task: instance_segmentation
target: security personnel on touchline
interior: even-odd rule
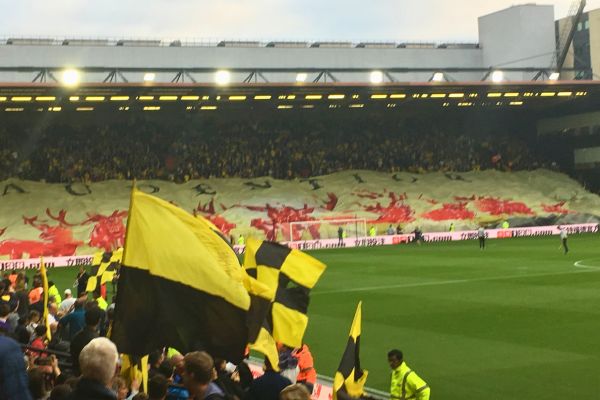
[[[501,226],[502,226],[503,229],[508,229],[510,226],[509,222],[506,220],[504,220]]]
[[[403,353],[399,350],[394,349],[388,352],[388,361],[392,371],[391,377],[390,398],[393,400],[407,400],[411,399],[420,400],[429,400],[430,396],[430,389],[426,382],[407,366],[403,359]]]
[[[237,243],[239,245],[245,245],[245,240],[244,236],[240,234],[238,238]]]
[[[377,232],[375,227],[374,226],[371,226],[370,230],[369,228],[369,236],[371,237],[375,237]]]

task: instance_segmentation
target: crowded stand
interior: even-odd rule
[[[1,157],[0,180],[11,177],[48,182],[91,182],[112,179],[160,179],[178,182],[213,177],[228,178],[232,177],[249,178],[267,176],[279,179],[293,179],[324,175],[344,170],[359,169],[387,172],[409,171],[414,173],[442,171],[464,172],[474,170],[497,169],[505,171],[524,170],[555,166],[536,151],[537,147],[531,138],[500,128],[495,132],[461,132],[460,127],[450,126],[445,122],[417,120],[392,123],[388,121],[358,120],[343,124],[338,121],[318,122],[247,121],[232,123],[205,122],[201,124],[153,122],[139,117],[127,122],[88,126],[53,124],[35,134],[26,132],[17,138],[11,128],[0,129]]]
[[[287,399],[285,393],[293,391],[294,399],[309,399],[317,378],[311,353],[306,343],[296,349],[280,346],[280,363],[275,370],[265,358],[265,374],[261,377],[254,377],[246,361],[242,360],[235,365],[222,358],[214,358],[205,351],[193,351],[184,355],[171,348],[157,349],[149,354],[147,360],[147,372],[131,379],[123,378],[123,370],[126,362],[109,339],[115,308],[115,303],[108,304],[103,298],[114,292],[115,286],[108,283],[99,287],[94,294],[83,291],[74,296],[71,288],[57,288],[53,281],[48,282],[47,322],[43,320],[44,308],[42,277],[38,271],[32,278],[21,271],[4,272],[0,288],[0,399],[203,399],[222,400],[263,399]],[[73,286],[74,290],[84,274],[81,269]]]

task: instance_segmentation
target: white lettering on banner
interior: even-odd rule
[[[65,256],[63,257],[44,257],[44,263],[47,268],[64,267],[87,265],[90,265],[93,259],[93,256]],[[33,258],[31,259],[0,260],[0,271],[5,271],[15,269],[40,269],[40,258]]]
[[[346,238],[340,242],[338,238],[285,242],[281,242],[292,249],[307,250],[334,249],[360,247],[370,247],[410,243],[414,238],[414,234],[404,234],[400,235],[393,235],[358,238]],[[487,239],[500,239],[518,237],[529,237],[559,235],[558,225],[544,226],[502,229],[489,229],[485,231]],[[477,230],[472,231],[440,232],[424,233],[423,237],[426,242],[441,242],[477,239]],[[48,257],[44,257],[45,265],[50,268],[90,265],[93,259],[93,255],[87,256]],[[40,262],[39,258],[28,259],[0,260],[0,271],[23,269],[39,269]],[[599,224],[595,223],[562,225],[568,234],[599,233]],[[243,254],[245,246],[241,245],[233,245],[236,254]]]

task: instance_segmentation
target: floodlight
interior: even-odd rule
[[[63,71],[62,76],[62,83],[68,86],[74,86],[78,84],[80,79],[78,71],[73,69],[68,69]]]
[[[302,83],[306,81],[307,77],[307,74],[305,73],[298,73],[296,76],[296,82]]]
[[[370,75],[370,79],[371,83],[376,84],[382,83],[383,81],[383,73],[380,71],[372,71]]]
[[[504,74],[502,71],[498,70],[492,73],[492,81],[496,83],[502,82],[504,79]]]
[[[147,72],[149,73],[145,73],[143,79],[146,82],[151,82],[155,80],[156,76],[156,74],[151,72]]]
[[[549,76],[549,80],[552,81],[557,81],[559,79],[560,75],[560,73],[558,72],[552,72]]]
[[[231,75],[229,71],[224,70],[220,70],[215,73],[215,82],[220,85],[224,85],[228,84],[231,80]]]
[[[443,82],[445,79],[444,73],[440,72],[435,72],[432,77],[431,80],[431,81],[436,82]]]

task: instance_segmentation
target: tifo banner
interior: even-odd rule
[[[375,229],[379,236],[391,229],[412,232],[418,227],[422,232],[444,232],[453,224],[457,231],[472,231],[480,225],[495,227],[507,219],[511,226],[572,224],[600,222],[600,196],[587,192],[581,185],[564,174],[543,170],[510,173],[495,171],[459,173],[381,173],[370,171],[348,171],[302,180],[278,180],[270,178],[244,179],[237,178],[196,180],[180,184],[166,181],[142,181],[137,183],[138,189],[162,198],[190,212],[207,218],[236,244],[241,236],[280,241],[302,242],[336,240],[338,228],[345,229],[348,237],[356,236],[352,226],[339,222],[345,220],[361,220],[362,231]],[[115,180],[92,183],[50,184],[12,179],[0,182],[0,260],[14,260],[44,257],[72,257],[114,250],[123,246],[127,213],[132,182]],[[371,238],[366,243],[374,245]]]
[[[282,242],[289,247],[301,250],[313,250],[360,247],[372,247],[390,245],[397,245],[411,243],[416,235],[412,234],[392,235],[357,238],[312,240],[288,242]],[[560,233],[558,224],[553,226],[544,226],[502,229],[490,229],[485,231],[486,237],[490,239],[503,239],[517,237],[526,237],[558,235]],[[423,242],[437,242],[467,240],[477,239],[477,230],[469,231],[439,232],[423,233]],[[48,268],[87,265],[92,264],[93,256],[73,256],[71,257],[45,257],[44,262]],[[40,259],[18,259],[12,260],[0,261],[0,271],[16,269],[39,269]],[[569,235],[587,233],[600,233],[600,224],[596,223],[561,225]],[[233,245],[236,254],[242,254],[244,250],[244,245]]]

